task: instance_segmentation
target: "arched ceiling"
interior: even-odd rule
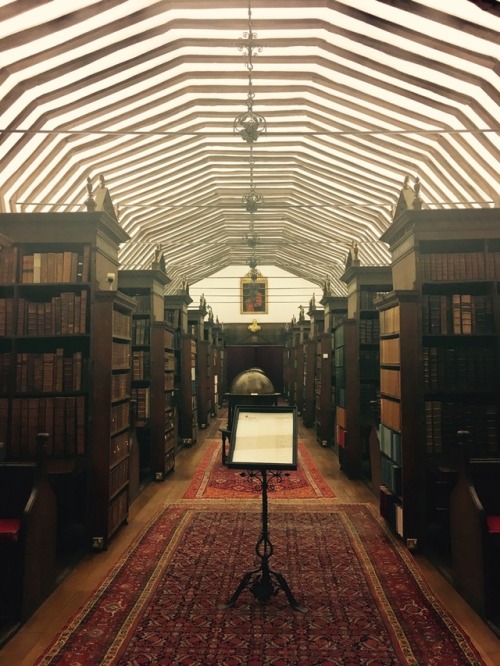
[[[174,286],[184,275],[193,283],[227,266],[247,263],[250,248],[245,241],[250,217],[241,200],[253,186],[264,199],[254,216],[258,264],[275,265],[319,284],[327,274],[334,279],[341,274],[349,245],[356,240],[363,263],[386,263],[388,250],[377,240],[391,222],[391,211],[407,174],[420,177],[424,205],[434,208],[499,206],[499,90],[500,14],[498,1],[438,0],[253,0],[250,9],[247,0],[90,0],[16,1],[0,0],[1,95],[0,120],[0,211],[63,211],[84,209],[87,177],[96,185],[102,173],[131,240],[122,247],[120,257],[125,268],[149,267],[156,245],[161,245]],[[248,109],[249,73],[240,40],[250,28],[257,34],[252,60],[253,111],[267,120],[267,133],[249,145],[233,129],[234,119]]]

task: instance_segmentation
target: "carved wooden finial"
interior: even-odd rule
[[[96,208],[96,204],[93,197],[93,191],[92,182],[90,176],[87,179],[87,185],[86,183],[87,192],[88,196],[87,197],[86,204],[87,212],[94,212]]]

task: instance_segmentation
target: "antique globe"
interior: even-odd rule
[[[261,395],[274,394],[275,390],[273,385],[262,369],[254,367],[239,373],[232,382],[230,394],[239,395]]]

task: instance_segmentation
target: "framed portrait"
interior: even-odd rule
[[[240,282],[240,292],[241,314],[249,314],[258,313],[267,314],[268,310],[268,289],[267,278],[258,277],[255,281],[248,277],[243,277]]]

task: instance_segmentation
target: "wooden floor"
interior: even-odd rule
[[[151,483],[142,492],[132,506],[128,525],[122,528],[105,552],[89,554],[64,580],[49,599],[5,646],[0,652],[0,666],[29,666],[33,664],[97,585],[104,575],[128,547],[135,537],[165,501],[175,502],[180,499],[187,488],[209,438],[217,436],[217,428],[220,423],[213,419],[207,430],[201,431],[195,446],[181,450],[177,457],[175,471],[162,483]],[[467,632],[489,666],[500,666],[500,641],[423,556],[415,555],[415,561],[436,595],[461,626]],[[320,469],[337,496],[336,502],[364,502],[377,503],[376,497],[363,482],[349,481],[339,469],[337,457],[331,450],[323,448],[317,443],[313,432],[300,426],[299,435],[304,441]]]

